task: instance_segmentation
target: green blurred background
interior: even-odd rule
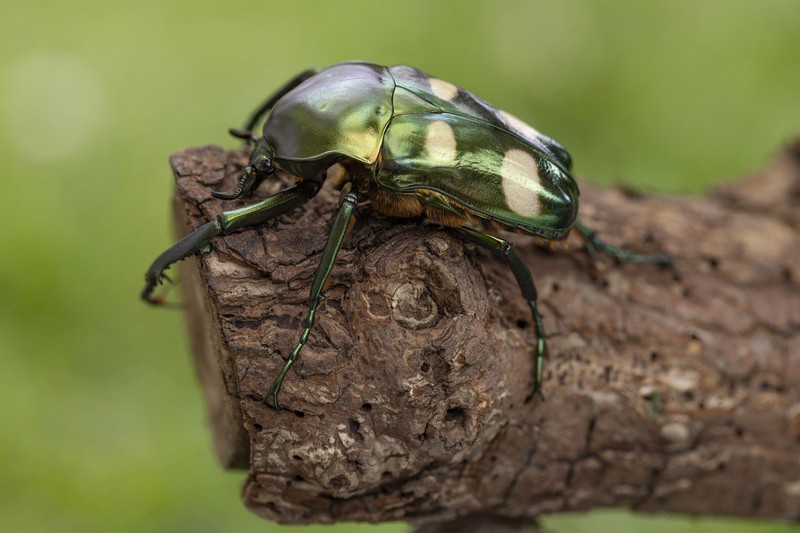
[[[659,192],[697,192],[760,167],[800,129],[800,1],[484,1],[310,2],[140,0],[136,2],[17,0],[3,7],[0,30],[0,330],[0,531],[21,531],[289,531],[251,516],[238,502],[243,473],[222,472],[213,456],[201,398],[192,375],[181,314],[147,308],[137,298],[148,262],[171,242],[168,200],[173,188],[166,157],[181,148],[209,143],[238,144],[226,135],[271,91],[301,69],[351,59],[410,64],[471,90],[566,144],[575,159],[578,174],[599,183],[625,182]],[[630,515],[614,511],[547,518],[545,522],[554,532],[603,531],[798,531],[791,525]],[[403,524],[359,527],[371,531],[405,531]],[[313,526],[304,531],[332,531],[331,527]]]

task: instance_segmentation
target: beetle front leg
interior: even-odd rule
[[[596,231],[590,228],[579,221],[575,221],[574,227],[583,239],[585,248],[587,252],[590,256],[594,256],[595,252],[599,250],[622,261],[629,262],[636,264],[659,264],[668,265],[676,275],[678,275],[670,256],[665,254],[647,255],[637,254],[607,243],[599,237]]]
[[[223,212],[213,220],[201,226],[159,255],[145,274],[146,283],[140,297],[151,304],[164,304],[163,298],[153,296],[154,289],[165,278],[164,271],[175,262],[195,254],[207,248],[213,237],[227,234],[239,229],[266,221],[303,204],[313,197],[320,188],[316,182],[303,182],[254,204],[237,209]]]
[[[528,268],[508,241],[491,235],[464,227],[457,227],[457,231],[471,241],[502,256],[506,261],[515,276],[520,288],[530,307],[533,315],[537,338],[536,357],[536,379],[533,394],[542,397],[543,365],[545,350],[545,342],[542,318],[538,310],[537,301],[538,297],[533,278]]]
[[[358,195],[352,191],[349,182],[343,189],[337,214],[335,218],[324,249],[321,260],[312,282],[309,305],[309,309],[304,328],[299,341],[291,353],[283,368],[270,387],[264,398],[264,403],[271,399],[272,405],[276,410],[280,410],[278,397],[284,378],[307,340],[315,321],[315,315],[320,294],[333,266],[344,239],[354,219],[352,217],[358,202]]]

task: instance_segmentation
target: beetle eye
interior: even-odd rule
[[[258,174],[271,174],[275,170],[270,159],[263,159],[258,161],[253,165]]]

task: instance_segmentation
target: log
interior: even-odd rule
[[[285,523],[406,520],[416,523],[440,522],[475,515],[527,521],[543,514],[605,506],[626,507],[638,511],[800,519],[800,140],[761,171],[736,184],[715,189],[704,197],[668,198],[582,184],[581,218],[610,242],[641,253],[668,253],[674,258],[679,278],[663,267],[620,264],[607,256],[589,257],[576,237],[554,251],[537,247],[529,236],[510,236],[535,275],[548,343],[543,400],[532,398],[534,328],[514,277],[502,262],[435,224],[384,217],[363,206],[327,283],[309,341],[285,381],[279,413],[262,403],[264,394],[297,341],[307,310],[308,293],[339,195],[328,185],[307,205],[262,226],[215,239],[211,252],[181,263],[182,293],[197,371],[208,405],[215,446],[223,466],[250,470],[242,492],[246,506],[264,518]],[[247,154],[209,146],[176,153],[171,161],[178,188],[174,203],[176,227],[180,236],[221,212],[272,194],[288,183],[284,175],[264,184],[250,200],[222,201],[210,196],[212,189],[232,190]]]

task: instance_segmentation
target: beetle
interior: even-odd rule
[[[243,130],[230,130],[233,135],[254,143],[249,161],[233,193],[211,192],[218,198],[233,199],[249,195],[262,180],[280,170],[299,178],[296,184],[256,203],[221,213],[162,253],[147,270],[142,298],[151,303],[162,303],[164,299],[153,294],[166,277],[163,270],[179,260],[209,249],[211,238],[261,223],[302,205],[318,193],[329,169],[338,163],[345,171],[338,208],[311,286],[308,312],[300,338],[262,401],[280,410],[278,397],[283,381],[313,329],[320,295],[360,201],[368,199],[376,212],[402,218],[422,217],[454,229],[469,241],[500,255],[510,267],[531,310],[536,333],[534,394],[541,395],[545,338],[533,277],[509,241],[486,232],[492,228],[501,228],[547,240],[563,240],[573,229],[583,238],[587,251],[600,250],[625,261],[672,265],[668,255],[636,255],[602,241],[595,232],[577,220],[579,189],[571,174],[572,158],[563,146],[507,112],[499,110],[465,90],[409,66],[383,66],[362,62],[348,62],[304,71],[284,85],[253,112]],[[260,136],[253,131],[264,119]]]

